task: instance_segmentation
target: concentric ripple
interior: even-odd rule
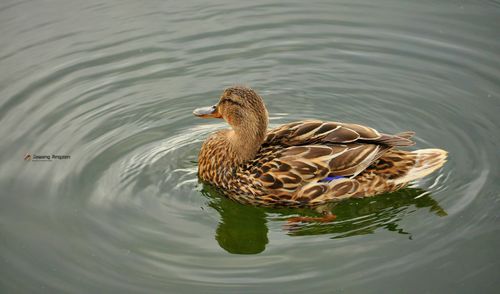
[[[500,11],[497,1],[454,1],[426,2],[376,1],[251,2],[212,1],[208,3],[149,1],[52,1],[39,5],[32,1],[8,1],[0,3],[0,131],[3,139],[0,144],[0,183],[2,190],[0,212],[0,292],[11,293],[249,293],[253,292],[276,293],[384,292],[389,287],[395,292],[492,292],[498,287],[498,262],[499,156],[500,33],[497,28]],[[223,88],[235,84],[248,84],[264,97],[273,127],[291,121],[311,118],[366,124],[389,134],[414,129],[418,148],[442,148],[449,151],[449,160],[443,169],[397,193],[343,202],[331,209],[338,219],[328,223],[294,223],[296,216],[318,216],[309,210],[276,210],[242,206],[221,196],[214,188],[200,184],[196,175],[198,150],[208,134],[227,126],[221,121],[202,120],[191,116],[194,108],[215,103]],[[38,155],[70,155],[71,159],[46,162],[22,160],[26,153]]]

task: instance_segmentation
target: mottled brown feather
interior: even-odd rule
[[[199,175],[202,180],[222,188],[224,193],[231,198],[245,204],[280,207],[313,207],[353,197],[366,197],[397,190],[405,186],[411,180],[427,174],[440,167],[446,159],[446,152],[436,149],[419,150],[412,152],[395,149],[400,146],[409,146],[414,144],[410,139],[415,133],[405,132],[394,135],[380,133],[372,128],[356,124],[314,120],[289,123],[267,131],[267,112],[260,97],[253,90],[239,87],[226,90],[221,98],[223,117],[233,117],[238,106],[242,108],[238,110],[239,126],[232,121],[233,132],[229,130],[216,132],[204,142],[199,157]],[[340,176],[345,177],[328,182],[321,181],[328,176]],[[238,148],[249,148],[256,145],[255,150],[248,149],[243,152]],[[240,137],[247,141],[238,142],[234,140]]]

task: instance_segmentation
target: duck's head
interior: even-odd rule
[[[193,111],[194,115],[204,118],[222,118],[231,126],[232,130],[228,132],[218,132],[216,136],[223,136],[227,138],[228,146],[228,154],[227,158],[232,158],[233,164],[239,164],[253,158],[259,149],[265,138],[267,130],[268,118],[268,114],[262,98],[253,90],[249,88],[240,86],[236,87],[227,88],[222,94],[217,104],[213,106],[199,108]]]
[[[193,114],[199,117],[206,118],[223,118],[238,134],[243,135],[246,133],[252,133],[253,136],[263,132],[267,129],[268,116],[267,111],[262,98],[252,89],[245,87],[238,86],[236,87],[231,87],[224,90],[217,104],[212,106],[199,108],[194,110]]]

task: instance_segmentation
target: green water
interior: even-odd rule
[[[454,0],[432,1],[361,0],[347,1],[153,1],[18,1],[2,0],[0,8],[0,293],[496,293],[500,286],[499,167],[500,127],[500,2],[491,0],[465,1]],[[201,185],[196,178],[197,151],[208,134],[225,126],[222,121],[201,120],[191,115],[193,109],[215,103],[223,88],[236,84],[247,84],[264,96],[272,126],[307,118],[362,123],[388,133],[416,130],[416,148],[442,148],[449,151],[449,160],[443,169],[404,190],[375,198],[346,201],[332,208],[337,220],[327,223],[289,223],[291,217],[317,215],[309,210],[276,210],[242,206],[220,196],[213,188]],[[22,160],[27,155],[67,155],[71,158],[48,161]]]

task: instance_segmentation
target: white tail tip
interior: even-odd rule
[[[442,167],[446,161],[448,153],[444,150],[440,149],[422,149],[410,152],[415,155],[415,165],[409,170],[407,174],[400,178],[395,179],[394,182],[397,184],[404,183],[416,180],[424,177],[432,173]]]

